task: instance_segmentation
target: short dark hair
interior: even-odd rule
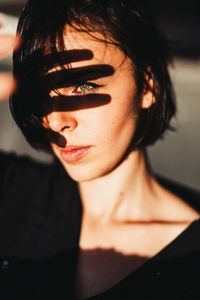
[[[29,0],[20,17],[18,27],[18,33],[21,37],[22,42],[20,48],[14,54],[14,75],[17,79],[18,87],[16,91],[10,99],[10,105],[13,116],[29,143],[35,148],[49,150],[50,148],[48,139],[42,124],[40,116],[38,112],[42,97],[42,92],[39,88],[38,74],[42,73],[42,68],[38,62],[44,54],[47,42],[50,44],[50,51],[52,56],[63,66],[63,62],[59,59],[59,50],[64,50],[63,37],[64,28],[67,23],[79,30],[87,31],[89,35],[93,31],[101,32],[105,37],[109,37],[109,42],[119,47],[132,61],[134,74],[138,91],[138,121],[133,143],[137,147],[144,147],[154,143],[158,138],[162,137],[165,130],[170,128],[169,124],[172,116],[175,114],[175,102],[173,90],[169,74],[167,68],[170,57],[166,44],[155,25],[146,0],[60,0],[59,2],[55,0]],[[155,98],[155,103],[148,109],[141,109],[139,101],[144,90],[151,90]],[[148,86],[149,78],[153,78],[153,87]],[[60,46],[58,50],[58,42]]]

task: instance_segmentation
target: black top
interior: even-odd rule
[[[82,208],[76,183],[72,181],[58,161],[50,165],[35,162],[25,157],[20,158],[13,154],[8,155],[1,152],[0,157],[0,268],[0,300],[50,300],[71,299],[71,295],[76,268],[81,220]],[[130,274],[123,280],[107,291],[94,297],[88,298],[92,300],[117,299],[200,299],[199,284],[200,256],[200,218],[193,223],[171,243],[155,256],[138,269]],[[190,190],[160,179],[161,184],[169,188],[197,210],[200,211],[199,194]]]

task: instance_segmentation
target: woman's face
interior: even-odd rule
[[[100,177],[112,171],[123,160],[132,140],[135,130],[137,119],[135,110],[136,92],[137,88],[134,80],[131,62],[117,47],[103,42],[91,37],[87,33],[79,32],[67,27],[64,39],[66,48],[73,57],[69,71],[72,75],[76,74],[76,81],[57,88],[57,91],[65,97],[59,97],[55,90],[50,92],[51,99],[51,108],[43,119],[44,126],[49,129],[56,132],[65,139],[66,145],[62,147],[56,141],[51,143],[53,151],[71,177],[77,182],[88,181]],[[91,53],[91,55],[84,58],[84,53]],[[48,74],[54,73],[55,69],[51,69]],[[82,57],[77,57],[78,53],[83,53]]]

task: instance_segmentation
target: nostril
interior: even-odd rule
[[[65,129],[70,129],[70,126],[64,126],[61,130],[62,133]]]
[[[46,122],[48,126],[47,127],[52,130],[56,132],[60,132],[60,133],[66,130],[70,131],[76,128],[77,124],[77,122],[75,118],[66,112],[56,112],[58,111],[50,113],[44,120],[46,121]]]

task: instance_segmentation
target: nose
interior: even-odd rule
[[[65,130],[69,131],[73,131],[77,126],[78,124],[76,120],[70,113],[71,112],[59,112],[55,111],[50,113],[44,118],[44,126],[58,133],[61,133],[65,131]]]

